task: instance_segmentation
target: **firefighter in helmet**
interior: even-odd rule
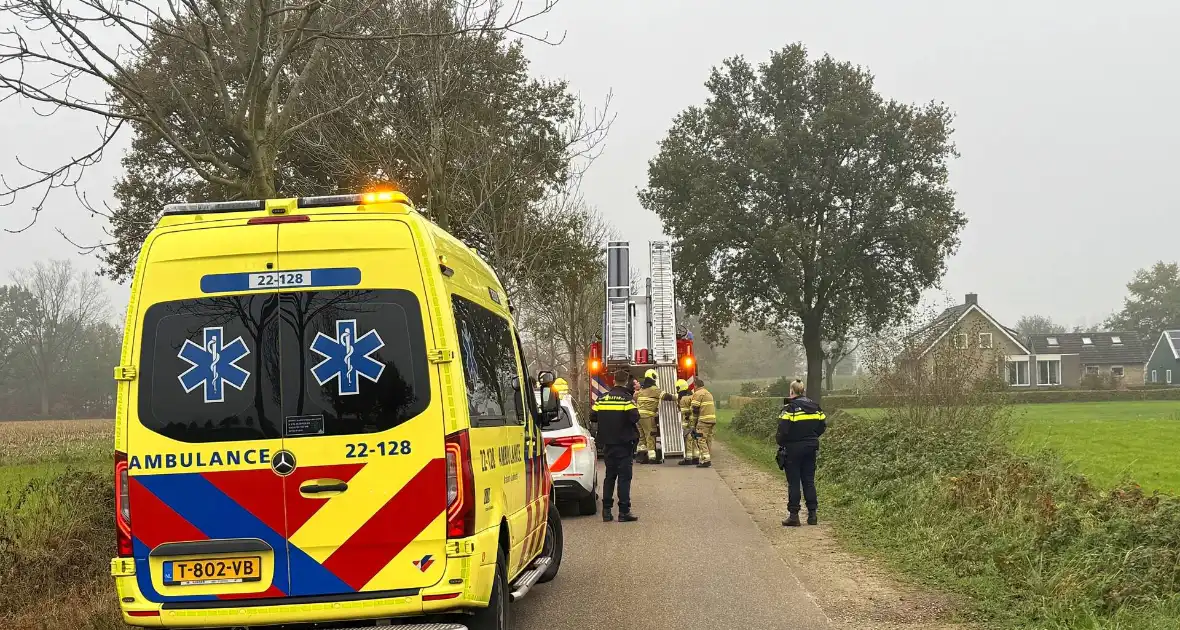
[[[695,435],[695,431],[691,403],[692,392],[690,391],[688,382],[682,378],[675,382],[679,401],[684,439],[684,455],[678,465],[695,465],[700,463]]]
[[[706,389],[704,379],[697,375],[696,380],[696,388],[691,397],[690,405],[693,416],[695,431],[697,436],[697,445],[700,452],[700,460],[698,467],[706,468],[711,466],[711,448],[713,432],[716,422],[715,402],[711,393]]]
[[[569,391],[568,383],[565,379],[558,377],[551,386],[551,388],[559,400],[568,397],[568,389]]]
[[[658,386],[658,372],[654,369],[649,369],[645,373],[641,386],[636,396],[636,403],[638,407],[640,416],[640,442],[637,449],[640,463],[648,463],[659,464],[663,462],[662,455],[662,449],[657,448],[659,404],[664,400],[675,402],[677,397],[665,392]]]

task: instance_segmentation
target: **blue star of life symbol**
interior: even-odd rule
[[[177,378],[187,394],[199,387],[203,387],[204,403],[217,403],[224,402],[225,396],[224,385],[228,384],[241,392],[251,374],[236,364],[251,352],[240,336],[227,344],[224,343],[224,332],[222,327],[205,327],[203,331],[203,345],[199,345],[190,339],[186,339],[177,356],[191,366]]]
[[[309,348],[325,358],[312,369],[312,373],[321,387],[336,378],[338,382],[339,395],[355,395],[360,393],[359,376],[376,383],[382,375],[385,364],[369,356],[385,345],[376,330],[370,330],[358,338],[356,320],[336,320],[336,339],[319,332]]]

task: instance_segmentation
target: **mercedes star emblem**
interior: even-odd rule
[[[271,461],[272,470],[278,475],[284,477],[289,475],[296,469],[296,460],[294,455],[288,450],[281,450],[276,452]]]

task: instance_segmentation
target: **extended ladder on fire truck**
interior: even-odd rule
[[[649,244],[650,272],[646,282],[646,294],[633,293],[630,273],[629,242],[613,241],[607,244],[606,306],[603,321],[602,342],[592,343],[589,363],[591,404],[614,384],[614,371],[624,367],[637,379],[642,380],[643,373],[653,368],[658,371],[660,388],[674,394],[676,380],[684,379],[694,386],[696,368],[691,339],[677,335],[672,249],[669,243],[660,241]],[[685,453],[679,407],[676,402],[662,401],[659,412],[660,444],[664,455],[679,456]],[[639,309],[643,309],[647,347],[635,349],[634,323]]]

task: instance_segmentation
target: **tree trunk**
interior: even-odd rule
[[[49,388],[47,383],[43,382],[40,385],[41,402],[41,413],[42,419],[47,419],[50,411],[49,392]]]
[[[247,174],[243,192],[243,199],[271,199],[277,197],[275,168],[276,164],[276,158],[275,151],[265,143],[259,142],[256,148],[257,154],[252,161],[252,169]]]
[[[821,400],[825,365],[821,332],[818,318],[806,318],[804,321],[803,342],[806,354],[807,370],[807,379],[806,386],[807,396],[819,404]]]
[[[825,392],[831,392],[834,388],[834,375],[836,364],[837,363],[830,358],[825,358],[824,362],[825,366]]]

